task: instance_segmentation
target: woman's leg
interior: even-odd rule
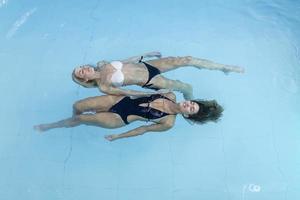
[[[58,121],[53,123],[45,124],[34,126],[34,129],[41,132],[56,128],[68,128],[78,126],[84,124],[84,125],[97,126],[104,128],[110,128],[110,129],[114,128],[118,128],[124,126],[125,124],[119,116],[113,113],[107,112],[100,112],[102,113],[90,114],[83,114],[74,116],[70,118]]]
[[[225,73],[232,72],[243,73],[244,69],[240,67],[231,65],[227,65],[216,63],[212,61],[204,59],[192,57],[193,56],[185,56],[181,57],[167,57],[159,59],[152,60],[146,61],[148,63],[154,66],[159,69],[162,73],[165,72],[176,69],[180,67],[188,66],[192,66],[197,68],[200,69],[219,70],[224,72]]]
[[[157,75],[159,76],[155,76],[150,82],[150,84],[154,84],[152,86],[156,88],[163,89],[168,89],[176,91],[181,92],[186,100],[194,99],[193,98],[193,89],[191,85],[187,83],[182,82],[178,80],[173,80],[166,78],[161,75]]]
[[[116,103],[121,99],[123,98],[123,97],[108,95],[105,95],[101,96],[91,97],[81,100],[78,101],[73,104],[73,115],[79,115],[85,112],[103,112],[107,111]]]

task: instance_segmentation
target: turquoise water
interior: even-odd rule
[[[0,200],[28,199],[48,199],[79,200],[84,199],[135,200],[200,200],[294,200],[300,198],[300,105],[300,66],[300,2],[290,0],[282,1],[244,0],[219,1],[189,0],[116,1],[100,0],[48,1],[0,0],[0,88],[2,92],[0,108]],[[134,123],[124,128],[112,130],[83,126],[71,129],[57,129],[40,135],[32,129],[33,125],[70,117],[72,105],[76,100],[100,94],[96,89],[86,89],[73,84],[70,74],[75,66],[87,63],[94,64],[101,59],[110,60],[121,59],[153,50],[161,51],[164,56],[176,56],[191,55],[223,63],[244,66],[247,73],[225,75],[221,72],[198,70],[191,68],[180,69],[167,73],[167,77],[191,83],[197,98],[216,99],[225,109],[221,122],[198,126],[192,126],[179,116],[173,129],[165,133],[151,133],[138,137],[109,142],[102,138],[106,134],[121,133],[143,123]]]

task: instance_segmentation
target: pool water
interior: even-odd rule
[[[81,0],[65,1],[0,0],[0,88],[2,92],[0,108],[0,200],[24,199],[33,200],[48,199],[79,200],[84,199],[135,200],[203,200],[294,200],[300,198],[300,52],[300,2],[289,0],[284,1],[248,0],[213,1],[205,0],[160,0],[145,1],[129,0],[123,1],[95,0],[85,1]],[[69,129],[57,129],[41,134],[33,130],[33,125],[59,120],[71,116],[72,104],[80,99],[101,94],[98,90],[80,87],[71,80],[71,73],[74,67],[87,63],[94,64],[98,61],[122,59],[150,51],[159,51],[165,56],[182,56],[189,55],[212,60],[220,63],[244,66],[245,74],[224,74],[218,71],[199,70],[189,67],[165,73],[167,77],[193,84],[195,97],[205,99],[216,99],[225,109],[221,122],[202,125],[191,125],[178,115],[174,129],[160,133],[149,133],[142,136],[109,142],[104,139],[103,135],[120,133],[144,124],[139,122],[114,130],[83,126]],[[178,99],[182,101],[182,95],[178,93]]]

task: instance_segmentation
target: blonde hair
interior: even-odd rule
[[[75,68],[72,73],[72,80],[76,83],[84,87],[89,88],[93,88],[98,86],[97,82],[94,80],[90,80],[85,82],[84,79],[80,78],[78,78],[75,74],[75,72],[76,68]],[[97,69],[96,67],[95,70]]]

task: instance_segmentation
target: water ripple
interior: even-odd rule
[[[6,4],[7,6],[8,1],[9,0],[0,0],[0,8],[5,6]]]
[[[35,11],[36,13],[37,8],[34,8],[24,14],[16,21],[15,22],[7,33],[6,36],[8,38],[14,37],[13,36],[19,29],[28,19]]]

